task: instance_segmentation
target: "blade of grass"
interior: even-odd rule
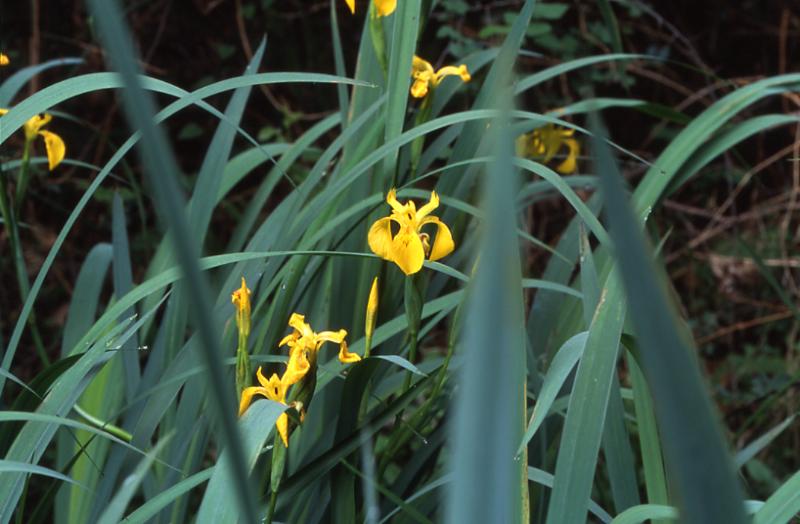
[[[140,462],[132,474],[127,477],[97,521],[97,524],[113,524],[119,522],[128,504],[133,497],[139,485],[149,470],[159,453],[170,439],[166,437],[157,443],[155,447]]]
[[[547,514],[547,524],[581,524],[585,522],[610,393],[615,373],[620,338],[625,318],[626,303],[618,273],[612,272],[607,281],[602,293],[590,327],[584,352],[579,364],[572,393],[569,398],[568,410],[557,458],[554,485]]]
[[[417,40],[420,12],[420,0],[404,0],[399,3],[393,16],[393,31],[390,51],[388,72],[386,109],[385,142],[389,142],[401,134],[405,120],[411,80],[410,73]],[[394,186],[397,179],[396,165],[399,152],[399,148],[393,148],[384,158],[384,176],[392,181],[391,185]]]
[[[659,420],[667,462],[673,475],[675,489],[682,508],[682,518],[689,523],[724,522],[734,524],[746,522],[740,489],[735,479],[731,463],[697,365],[687,341],[682,337],[656,278],[652,260],[648,256],[639,226],[626,199],[619,172],[610,150],[602,139],[606,134],[596,115],[591,113],[590,119],[593,136],[593,152],[607,204],[606,208],[623,280],[631,306],[631,315],[639,337],[642,364],[652,390],[656,416]]]
[[[198,250],[189,233],[185,218],[180,211],[184,208],[175,177],[178,171],[163,132],[155,126],[153,118],[155,114],[153,101],[140,85],[131,39],[114,0],[90,0],[91,11],[97,22],[101,37],[126,86],[123,96],[123,107],[133,129],[142,132],[141,151],[146,175],[152,189],[159,212],[171,231],[178,260],[189,284],[187,293],[193,305],[192,311],[196,328],[200,336],[203,353],[208,371],[213,402],[231,458],[232,496],[239,504],[245,522],[256,522],[255,503],[247,477],[242,446],[234,415],[228,408],[231,404],[231,386],[225,379],[218,364],[221,353],[218,335],[214,332],[210,314],[211,305],[206,282],[197,264]]]
[[[513,143],[507,123],[498,119],[493,124],[497,141],[497,154],[495,162],[489,166],[484,185],[486,219],[479,262],[467,306],[467,318],[462,336],[464,363],[459,375],[459,388],[451,430],[454,447],[450,460],[455,476],[447,498],[446,521],[459,523],[524,522],[528,521],[527,492],[527,456],[515,458],[515,451],[524,431],[526,354],[518,245],[516,241],[516,210],[508,204],[514,201],[516,176],[509,147]],[[532,1],[522,9],[532,8]]]
[[[650,504],[661,505],[667,505],[669,501],[667,481],[664,467],[662,451],[650,390],[636,360],[630,352],[626,352],[626,359],[629,371],[634,397],[634,407],[637,426],[647,500]],[[661,524],[661,521],[654,521],[654,524]]]
[[[762,507],[757,511],[753,520],[753,524],[765,524],[788,523],[800,513],[800,472],[796,472],[775,492],[767,499]]]

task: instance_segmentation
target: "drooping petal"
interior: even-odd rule
[[[278,418],[276,422],[276,427],[279,434],[284,444],[284,446],[288,448],[288,417],[286,413],[282,413]]]
[[[446,76],[459,76],[463,82],[468,82],[471,80],[471,76],[465,64],[457,66],[446,66],[439,69],[435,74],[432,80],[434,86],[438,85]]]
[[[455,245],[449,227],[436,217],[428,217],[423,223],[434,223],[437,227],[437,232],[435,236],[433,245],[430,252],[429,260],[434,261],[442,258],[453,252]]]
[[[54,170],[63,160],[65,158],[66,148],[65,143],[59,135],[45,130],[42,130],[37,133],[44,139],[49,166],[50,171]]]
[[[311,367],[308,358],[308,350],[304,348],[297,348],[292,350],[287,366],[287,368],[281,380],[285,388],[287,388],[303,379]]]
[[[337,331],[323,331],[317,334],[318,345],[326,341],[328,342],[339,343],[343,342],[347,335],[347,331],[345,329],[341,329]]]
[[[564,140],[564,144],[570,149],[566,159],[560,164],[556,168],[557,171],[563,174],[570,174],[576,171],[577,165],[577,159],[580,149],[578,141],[572,138],[568,138]]]
[[[417,215],[417,219],[421,220],[428,215],[439,206],[439,198],[436,192],[432,190],[429,202],[424,205],[418,210]]]
[[[355,353],[349,352],[347,344],[345,341],[341,341],[340,348],[338,357],[341,362],[347,364],[355,363],[361,360],[361,357]]]
[[[239,416],[241,416],[247,409],[251,403],[253,396],[257,394],[262,396],[267,397],[267,393],[265,388],[256,386],[252,386],[244,389],[241,396],[239,410]]]
[[[374,0],[374,5],[376,9],[377,16],[381,17],[390,15],[396,10],[397,0]]]
[[[378,220],[372,225],[368,233],[368,243],[371,250],[378,256],[387,260],[391,260],[390,254],[392,242],[391,227],[391,219],[387,217]]]
[[[23,126],[25,134],[26,140],[31,141],[35,139],[41,128],[52,120],[52,116],[50,114],[45,113],[32,116]]]
[[[351,12],[351,14],[355,14],[355,0],[345,0],[345,2],[350,10]]]
[[[422,268],[424,260],[424,249],[421,241],[418,235],[415,231],[401,231],[392,241],[390,254],[391,260],[395,262],[406,275],[410,275],[416,273]]]
[[[421,78],[417,78],[413,83],[410,89],[410,93],[412,97],[417,98],[424,98],[427,94],[429,90],[429,80]]]

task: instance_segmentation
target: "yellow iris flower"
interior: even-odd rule
[[[567,157],[556,167],[557,171],[563,174],[570,174],[576,171],[577,165],[577,158],[580,152],[580,145],[577,139],[573,138],[574,129],[557,127],[552,123],[534,130],[530,133],[524,134],[517,138],[516,146],[517,156],[536,158],[545,163],[550,161],[565,145],[568,149]]]
[[[381,17],[390,15],[396,10],[397,0],[373,0],[376,11],[377,16]],[[352,14],[355,14],[355,0],[344,0],[350,10]]]
[[[465,65],[443,67],[438,70],[434,70],[432,64],[421,58],[415,55],[413,58],[411,75],[414,81],[410,89],[411,95],[416,98],[424,98],[428,93],[430,87],[436,88],[446,76],[459,76],[463,82],[470,82],[471,76]]]
[[[289,384],[285,381],[286,373],[282,379],[274,372],[268,381],[262,373],[261,366],[257,371],[258,382],[262,385],[245,388],[242,393],[239,410],[239,417],[245,412],[251,403],[254,395],[260,395],[276,402],[286,404],[286,394]],[[278,418],[276,422],[276,427],[285,446],[288,447],[288,415],[284,412]]]
[[[349,352],[345,338],[348,332],[343,329],[335,332],[331,331],[314,332],[309,324],[305,322],[304,316],[293,312],[288,323],[295,330],[279,342],[279,346],[288,346],[290,351],[288,366],[283,380],[289,385],[299,382],[316,363],[317,355],[322,345],[326,342],[331,342],[339,344],[339,360],[343,363],[353,363],[362,359],[359,355]]]
[[[371,227],[368,233],[368,242],[371,250],[381,258],[396,263],[407,276],[416,273],[422,268],[425,258],[434,261],[442,258],[452,252],[455,246],[450,229],[437,217],[429,214],[439,206],[439,198],[435,191],[432,192],[429,202],[417,210],[414,202],[410,200],[402,205],[396,198],[396,190],[392,188],[387,195],[386,201],[392,208],[391,215],[377,220]],[[432,247],[430,243],[430,236],[422,231],[422,227],[433,223],[437,230]],[[396,234],[392,234],[392,221],[400,228]]]
[[[64,159],[66,151],[65,143],[59,135],[43,129],[42,128],[52,120],[52,116],[46,113],[37,115],[28,120],[23,127],[26,141],[29,143],[33,142],[38,135],[44,139],[49,165],[49,170],[52,171]],[[0,116],[4,115],[9,111],[6,109],[0,109]]]
[[[0,66],[5,66],[10,64],[10,60],[9,60],[8,56],[1,52],[0,53]]]
[[[249,337],[251,325],[251,307],[250,298],[251,290],[247,287],[244,276],[241,280],[241,287],[233,292],[231,296],[231,300],[237,310],[236,321],[240,335],[246,338]]]

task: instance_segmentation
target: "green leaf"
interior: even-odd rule
[[[217,462],[197,514],[197,522],[236,522],[242,517],[236,502],[236,496],[234,492],[237,488],[232,476],[231,457],[229,450],[224,450]],[[265,444],[274,432],[275,423],[280,415],[284,412],[287,406],[268,400],[263,399],[256,401],[249,407],[240,420],[239,424],[243,440],[242,444],[246,462],[246,471],[250,472],[253,468],[260,453]]]
[[[568,410],[557,458],[554,485],[547,516],[547,524],[581,524],[585,522],[588,503],[591,492],[610,394],[616,369],[620,335],[624,324],[626,303],[618,274],[613,272],[606,282],[586,340],[586,346],[579,364],[572,393],[569,399]]]
[[[641,222],[635,218],[627,201],[618,169],[610,150],[603,140],[605,133],[596,116],[592,113],[593,149],[607,204],[606,208],[616,249],[617,260],[630,304],[631,314],[641,348],[641,363],[651,388],[665,453],[683,518],[688,523],[724,522],[733,524],[746,522],[740,489],[733,474],[733,468],[710,400],[704,388],[694,353],[673,316],[657,279],[652,260],[647,251],[640,229]],[[649,186],[643,181],[638,189]]]
[[[524,436],[516,455],[520,455],[537,431],[548,414],[553,403],[558,393],[562,388],[572,370],[583,355],[588,335],[588,332],[583,332],[569,338],[556,353],[548,369],[541,387],[538,393],[531,418]]]

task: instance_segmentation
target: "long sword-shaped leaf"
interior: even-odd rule
[[[547,524],[581,524],[585,522],[609,398],[615,372],[620,338],[624,322],[626,305],[621,284],[617,272],[612,272],[607,281],[590,327],[583,355],[579,364],[572,393],[570,397],[564,430],[559,448],[553,491],[548,510]]]
[[[625,196],[622,180],[610,150],[602,139],[605,133],[596,115],[591,114],[596,169],[600,172],[612,237],[617,250],[617,259],[630,303],[631,314],[641,349],[641,363],[651,388],[668,467],[671,472],[682,517],[688,523],[723,522],[733,524],[745,523],[744,506],[725,443],[716,422],[716,415],[704,388],[697,363],[692,356],[690,345],[682,335],[657,279],[653,263],[647,252],[640,228],[640,221],[636,219]]]
[[[219,338],[210,315],[211,305],[207,284],[197,262],[199,251],[190,234],[183,214],[184,204],[177,185],[177,166],[162,131],[154,123],[155,107],[152,99],[140,85],[131,38],[114,0],[91,0],[89,4],[97,22],[101,37],[126,86],[122,97],[126,115],[132,127],[142,133],[141,150],[146,176],[152,190],[157,208],[171,231],[177,258],[189,284],[187,292],[192,305],[193,320],[198,331],[208,373],[212,399],[231,457],[231,470],[237,496],[246,522],[256,522],[254,498],[247,480],[243,451],[234,414],[230,408],[234,403],[230,397],[233,390],[225,379],[218,362],[222,353],[219,347]]]
[[[515,196],[515,172],[508,149],[513,142],[505,122],[498,120],[492,125],[497,129],[498,153],[496,161],[489,166],[485,185],[486,222],[480,259],[468,307],[461,345],[465,361],[459,377],[459,389],[452,428],[454,447],[451,459],[455,476],[449,491],[447,521],[452,523],[527,522],[527,469],[526,460],[514,458],[524,427],[526,354],[519,254],[516,236],[516,218],[513,203]]]

